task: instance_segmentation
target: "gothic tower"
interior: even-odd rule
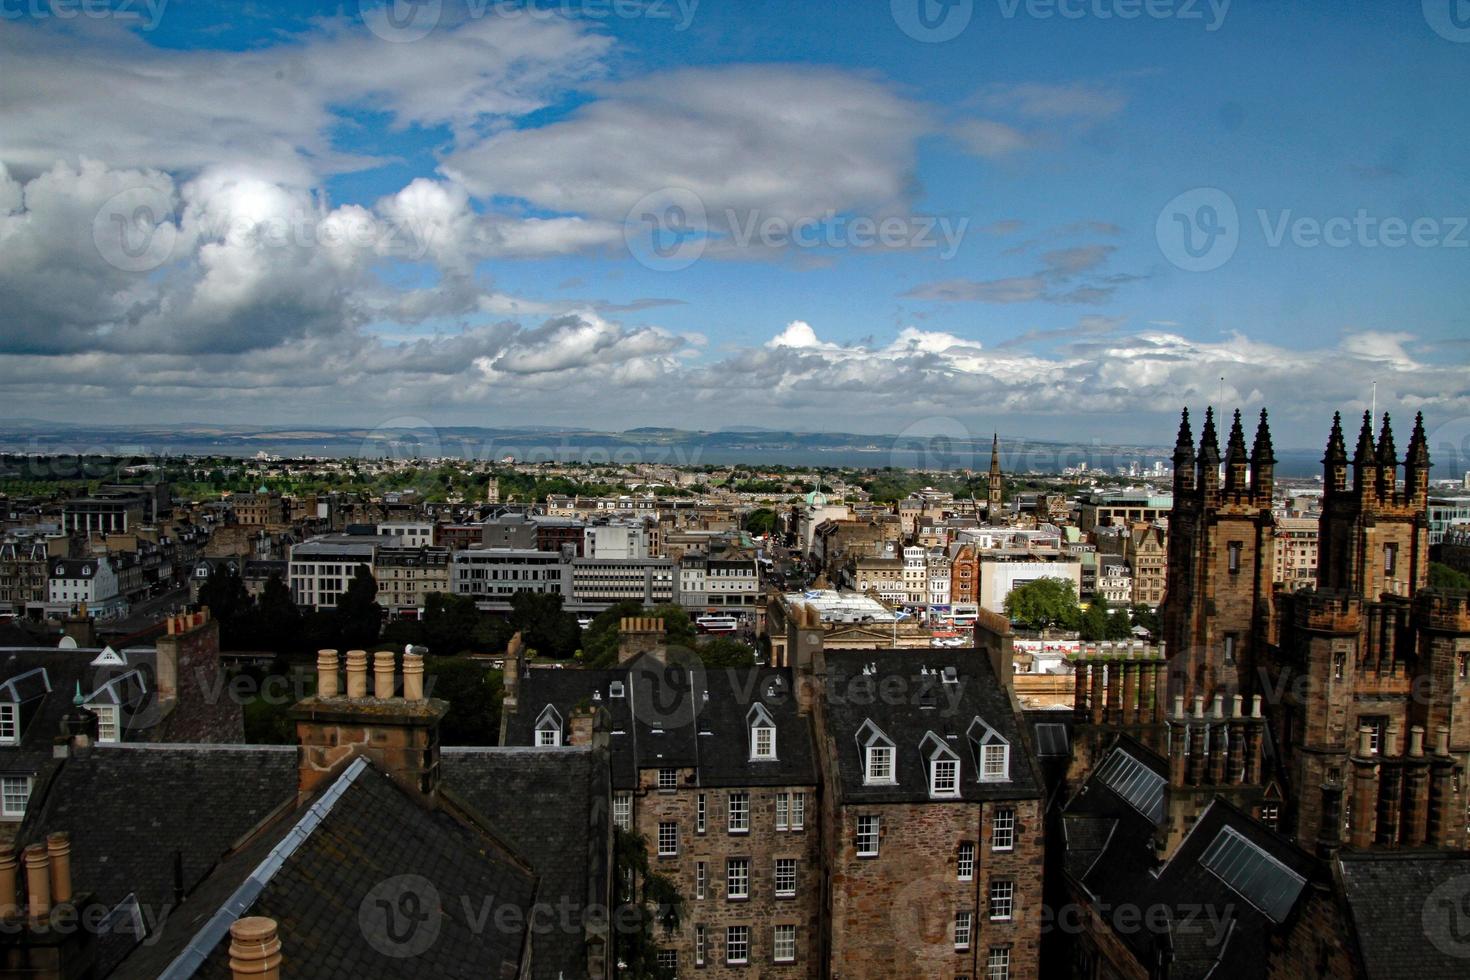
[[[988,502],[987,517],[993,523],[1003,511],[1003,485],[999,454],[998,433],[994,433],[993,439],[988,482]]]

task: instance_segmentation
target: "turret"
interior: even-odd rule
[[[1422,411],[1416,415],[1415,423],[1404,462],[1404,491],[1408,502],[1419,508],[1427,507],[1428,486],[1430,467],[1430,461],[1427,440],[1424,430]]]
[[[1347,487],[1347,465],[1348,461],[1341,421],[1341,412],[1335,412],[1329,440],[1323,460],[1324,472],[1324,490],[1327,495],[1344,492]]]
[[[1197,460],[1197,486],[1207,501],[1218,494],[1219,487],[1219,474],[1220,454],[1212,407],[1207,407],[1205,420]]]
[[[1195,455],[1188,409],[1183,409],[1172,460],[1174,471],[1174,494],[1177,499],[1195,489]]]
[[[1227,446],[1225,476],[1225,494],[1230,495],[1243,495],[1246,491],[1246,477],[1248,461],[1243,432],[1241,413],[1237,408],[1234,413]]]
[[[1377,479],[1380,498],[1384,503],[1392,503],[1397,490],[1397,467],[1398,463],[1389,414],[1384,412],[1377,450]]]
[[[1377,454],[1373,439],[1371,414],[1365,410],[1356,449],[1352,460],[1353,468],[1353,487],[1360,498],[1376,492],[1376,476]]]
[[[1276,461],[1269,428],[1267,411],[1262,408],[1250,459],[1251,480],[1252,488],[1257,504],[1261,506],[1270,506],[1274,485],[1274,465]]]

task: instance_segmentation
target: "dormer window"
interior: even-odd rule
[[[954,798],[959,796],[959,757],[942,739],[933,732],[928,732],[919,748],[928,766],[930,796],[934,798]]]
[[[858,745],[863,754],[865,784],[896,784],[895,755],[894,743],[871,721],[866,720],[857,735]]]
[[[747,717],[750,739],[750,759],[755,760],[776,760],[776,730],[774,721],[764,705],[757,703],[750,710]]]
[[[984,782],[1001,782],[1009,780],[1009,755],[1010,745],[1000,734],[976,716],[971,725],[969,731],[969,738],[975,755],[979,781]]]
[[[623,682],[615,680],[609,683],[609,698],[619,699],[625,697],[625,688]]]
[[[17,744],[19,740],[19,705],[14,703],[0,703],[0,744]]]
[[[538,717],[535,727],[535,745],[539,747],[557,747],[563,745],[563,735],[562,720],[559,714],[552,705],[548,704]]]

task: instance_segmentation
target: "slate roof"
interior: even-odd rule
[[[694,669],[662,665],[648,656],[613,670],[527,670],[521,681],[518,711],[506,714],[506,745],[533,746],[536,722],[549,704],[566,726],[578,704],[594,705],[608,712],[613,787],[622,791],[637,788],[639,769],[694,768],[700,786],[816,786],[818,778],[809,719],[799,716],[789,669],[764,667]],[[757,701],[765,707],[776,727],[777,759],[769,761],[750,760],[748,718]],[[622,684],[623,694],[615,697],[613,684]]]
[[[540,881],[538,900],[555,903],[564,897],[579,911],[607,904],[609,881],[609,772],[606,754],[579,748],[444,748],[440,757],[444,784],[456,797],[484,816],[500,837],[531,865]],[[559,928],[533,934],[532,977],[554,980],[586,972],[586,951],[581,930],[571,932]]]
[[[827,650],[826,711],[829,738],[833,740],[842,802],[895,803],[929,801],[928,752],[921,749],[931,732],[959,757],[960,799],[971,802],[1041,797],[1042,784],[1009,693],[1000,683],[985,652],[975,649]],[[1008,781],[981,782],[969,735],[977,718],[1010,744]],[[869,721],[894,745],[896,783],[889,785],[864,784],[864,757],[857,735]],[[945,684],[944,671],[952,668],[955,682]]]
[[[1374,980],[1407,977],[1428,980],[1465,977],[1470,971],[1470,922],[1465,912],[1470,906],[1470,852],[1341,852],[1336,869],[1349,910],[1350,920],[1366,975]]]
[[[526,917],[536,896],[536,881],[530,870],[483,830],[441,808],[431,809],[361,758],[323,788],[306,807],[291,813],[230,858],[168,918],[154,943],[138,947],[113,976],[121,978],[193,977],[229,979],[227,924],[238,916],[261,915],[277,919],[287,974],[320,978],[515,977],[523,959]]]
[[[1063,818],[1066,873],[1096,899],[1105,916],[1117,916],[1120,909],[1139,910],[1168,909],[1170,926],[1162,929],[1117,918],[1116,936],[1146,968],[1164,948],[1172,949],[1171,980],[1226,976],[1234,978],[1265,977],[1267,946],[1273,934],[1284,934],[1290,929],[1313,885],[1326,884],[1325,868],[1312,857],[1222,799],[1214,799],[1167,862],[1160,867],[1155,858],[1154,823],[1098,778],[1116,752],[1124,751],[1151,770],[1167,775],[1167,762],[1137,742],[1124,736],[1095,768],[1067,806]],[[1289,904],[1290,912],[1278,924],[1201,861],[1227,827],[1280,866],[1307,883]]]

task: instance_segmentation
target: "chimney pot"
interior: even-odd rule
[[[1382,746],[1379,753],[1386,758],[1390,758],[1398,756],[1400,727],[1398,721],[1394,720],[1390,722],[1386,728]]]
[[[1424,727],[1419,725],[1415,725],[1410,727],[1409,748],[1409,755],[1416,758],[1424,755]]]
[[[322,649],[318,651],[317,670],[317,696],[324,699],[335,698],[339,696],[339,685],[338,672],[339,658],[338,651],[334,649]]]
[[[279,980],[282,960],[280,943],[276,920],[265,917],[253,916],[239,919],[230,926],[231,942],[229,948],[230,966],[234,980]]]
[[[363,650],[350,650],[347,654],[347,698],[352,699],[361,699],[367,697],[367,653]]]
[[[380,700],[385,700],[393,698],[395,691],[395,668],[396,658],[394,653],[390,651],[380,651],[374,654],[374,697]]]
[[[52,901],[56,904],[69,903],[73,897],[70,861],[70,847],[69,834],[61,831],[47,834],[46,847],[50,865],[50,881]]]
[[[1436,728],[1435,745],[1435,755],[1441,756],[1445,756],[1449,755],[1449,730],[1448,726],[1441,725]]]
[[[1197,719],[1202,719],[1204,716],[1204,697],[1201,695],[1196,695],[1193,699],[1193,716]]]
[[[405,653],[403,667],[403,695],[406,700],[413,701],[424,701],[424,659],[422,655],[413,653]]]
[[[1181,718],[1185,717],[1185,699],[1183,694],[1176,694],[1173,699],[1173,714],[1175,718]]]
[[[1212,707],[1212,711],[1213,715],[1216,719],[1220,719],[1224,717],[1224,700],[1222,695],[1218,694],[1213,698]]]
[[[1241,718],[1243,714],[1244,697],[1238,694],[1233,696],[1231,707],[1231,718]]]
[[[1372,747],[1373,731],[1365,726],[1358,729],[1358,755],[1363,758],[1371,757],[1372,753]]]
[[[18,911],[18,861],[13,843],[0,845],[0,918],[6,918],[15,915]]]
[[[46,846],[42,844],[33,844],[25,848],[23,855],[26,872],[28,907],[28,914],[33,919],[41,919],[49,914],[51,907],[50,884],[50,864]]]
[[[1252,706],[1251,717],[1257,719],[1262,718],[1262,699],[1261,695],[1254,695],[1252,698]]]

